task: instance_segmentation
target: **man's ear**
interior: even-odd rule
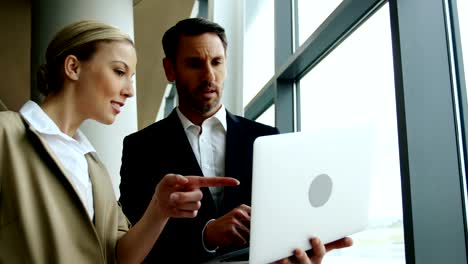
[[[80,67],[80,62],[76,56],[72,55],[68,55],[65,59],[64,64],[64,71],[65,77],[70,79],[73,80],[77,80],[79,79]]]
[[[163,60],[163,65],[166,77],[169,82],[174,82],[175,80],[174,64],[173,64],[171,60],[166,57]]]

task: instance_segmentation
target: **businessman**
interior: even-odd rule
[[[150,201],[155,186],[165,174],[174,173],[185,175],[203,175],[207,177],[215,175],[223,175],[236,178],[241,182],[240,186],[221,188],[204,188],[201,207],[195,219],[170,219],[146,261],[150,263],[201,263],[227,251],[246,246],[249,240],[252,165],[253,141],[260,136],[278,134],[278,129],[231,114],[220,102],[223,91],[223,83],[226,76],[227,42],[224,29],[216,23],[200,18],[184,19],[167,30],[162,39],[165,56],[163,63],[167,81],[175,83],[178,94],[178,105],[168,117],[126,137],[124,141],[121,172],[120,199],[124,212],[132,223],[138,222]],[[326,246],[330,249],[348,246],[353,242],[347,238]],[[306,261],[313,261],[306,255]],[[317,245],[323,246],[318,240]]]

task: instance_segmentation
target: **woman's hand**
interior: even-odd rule
[[[176,174],[166,174],[156,187],[153,197],[156,206],[160,213],[167,217],[184,218],[192,218],[196,216],[201,205],[202,194],[201,187],[231,186],[235,186],[239,185],[239,181],[233,178],[227,177],[212,177],[190,176],[184,176]]]

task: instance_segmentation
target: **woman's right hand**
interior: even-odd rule
[[[156,187],[153,199],[156,207],[165,217],[184,218],[195,218],[201,205],[201,200],[203,196],[202,192],[200,188],[205,187],[230,186],[235,186],[239,185],[239,181],[230,177],[213,177],[191,176],[184,176],[177,174],[166,174]]]

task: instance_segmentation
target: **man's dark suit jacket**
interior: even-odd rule
[[[277,129],[232,114],[226,111],[227,115],[226,154],[225,159],[225,176],[237,178],[241,185],[234,187],[225,187],[223,203],[217,213],[209,188],[202,188],[203,196],[200,209],[196,218],[190,219],[170,219],[145,262],[152,263],[201,263],[216,256],[206,252],[202,244],[202,231],[208,220],[217,218],[242,204],[251,205],[251,187],[253,143],[257,137],[266,135],[277,134]],[[169,173],[174,173],[184,175],[203,175],[175,109],[168,117],[124,138],[121,172],[120,200],[123,210],[133,225],[141,218],[152,198],[156,186],[163,176]]]

